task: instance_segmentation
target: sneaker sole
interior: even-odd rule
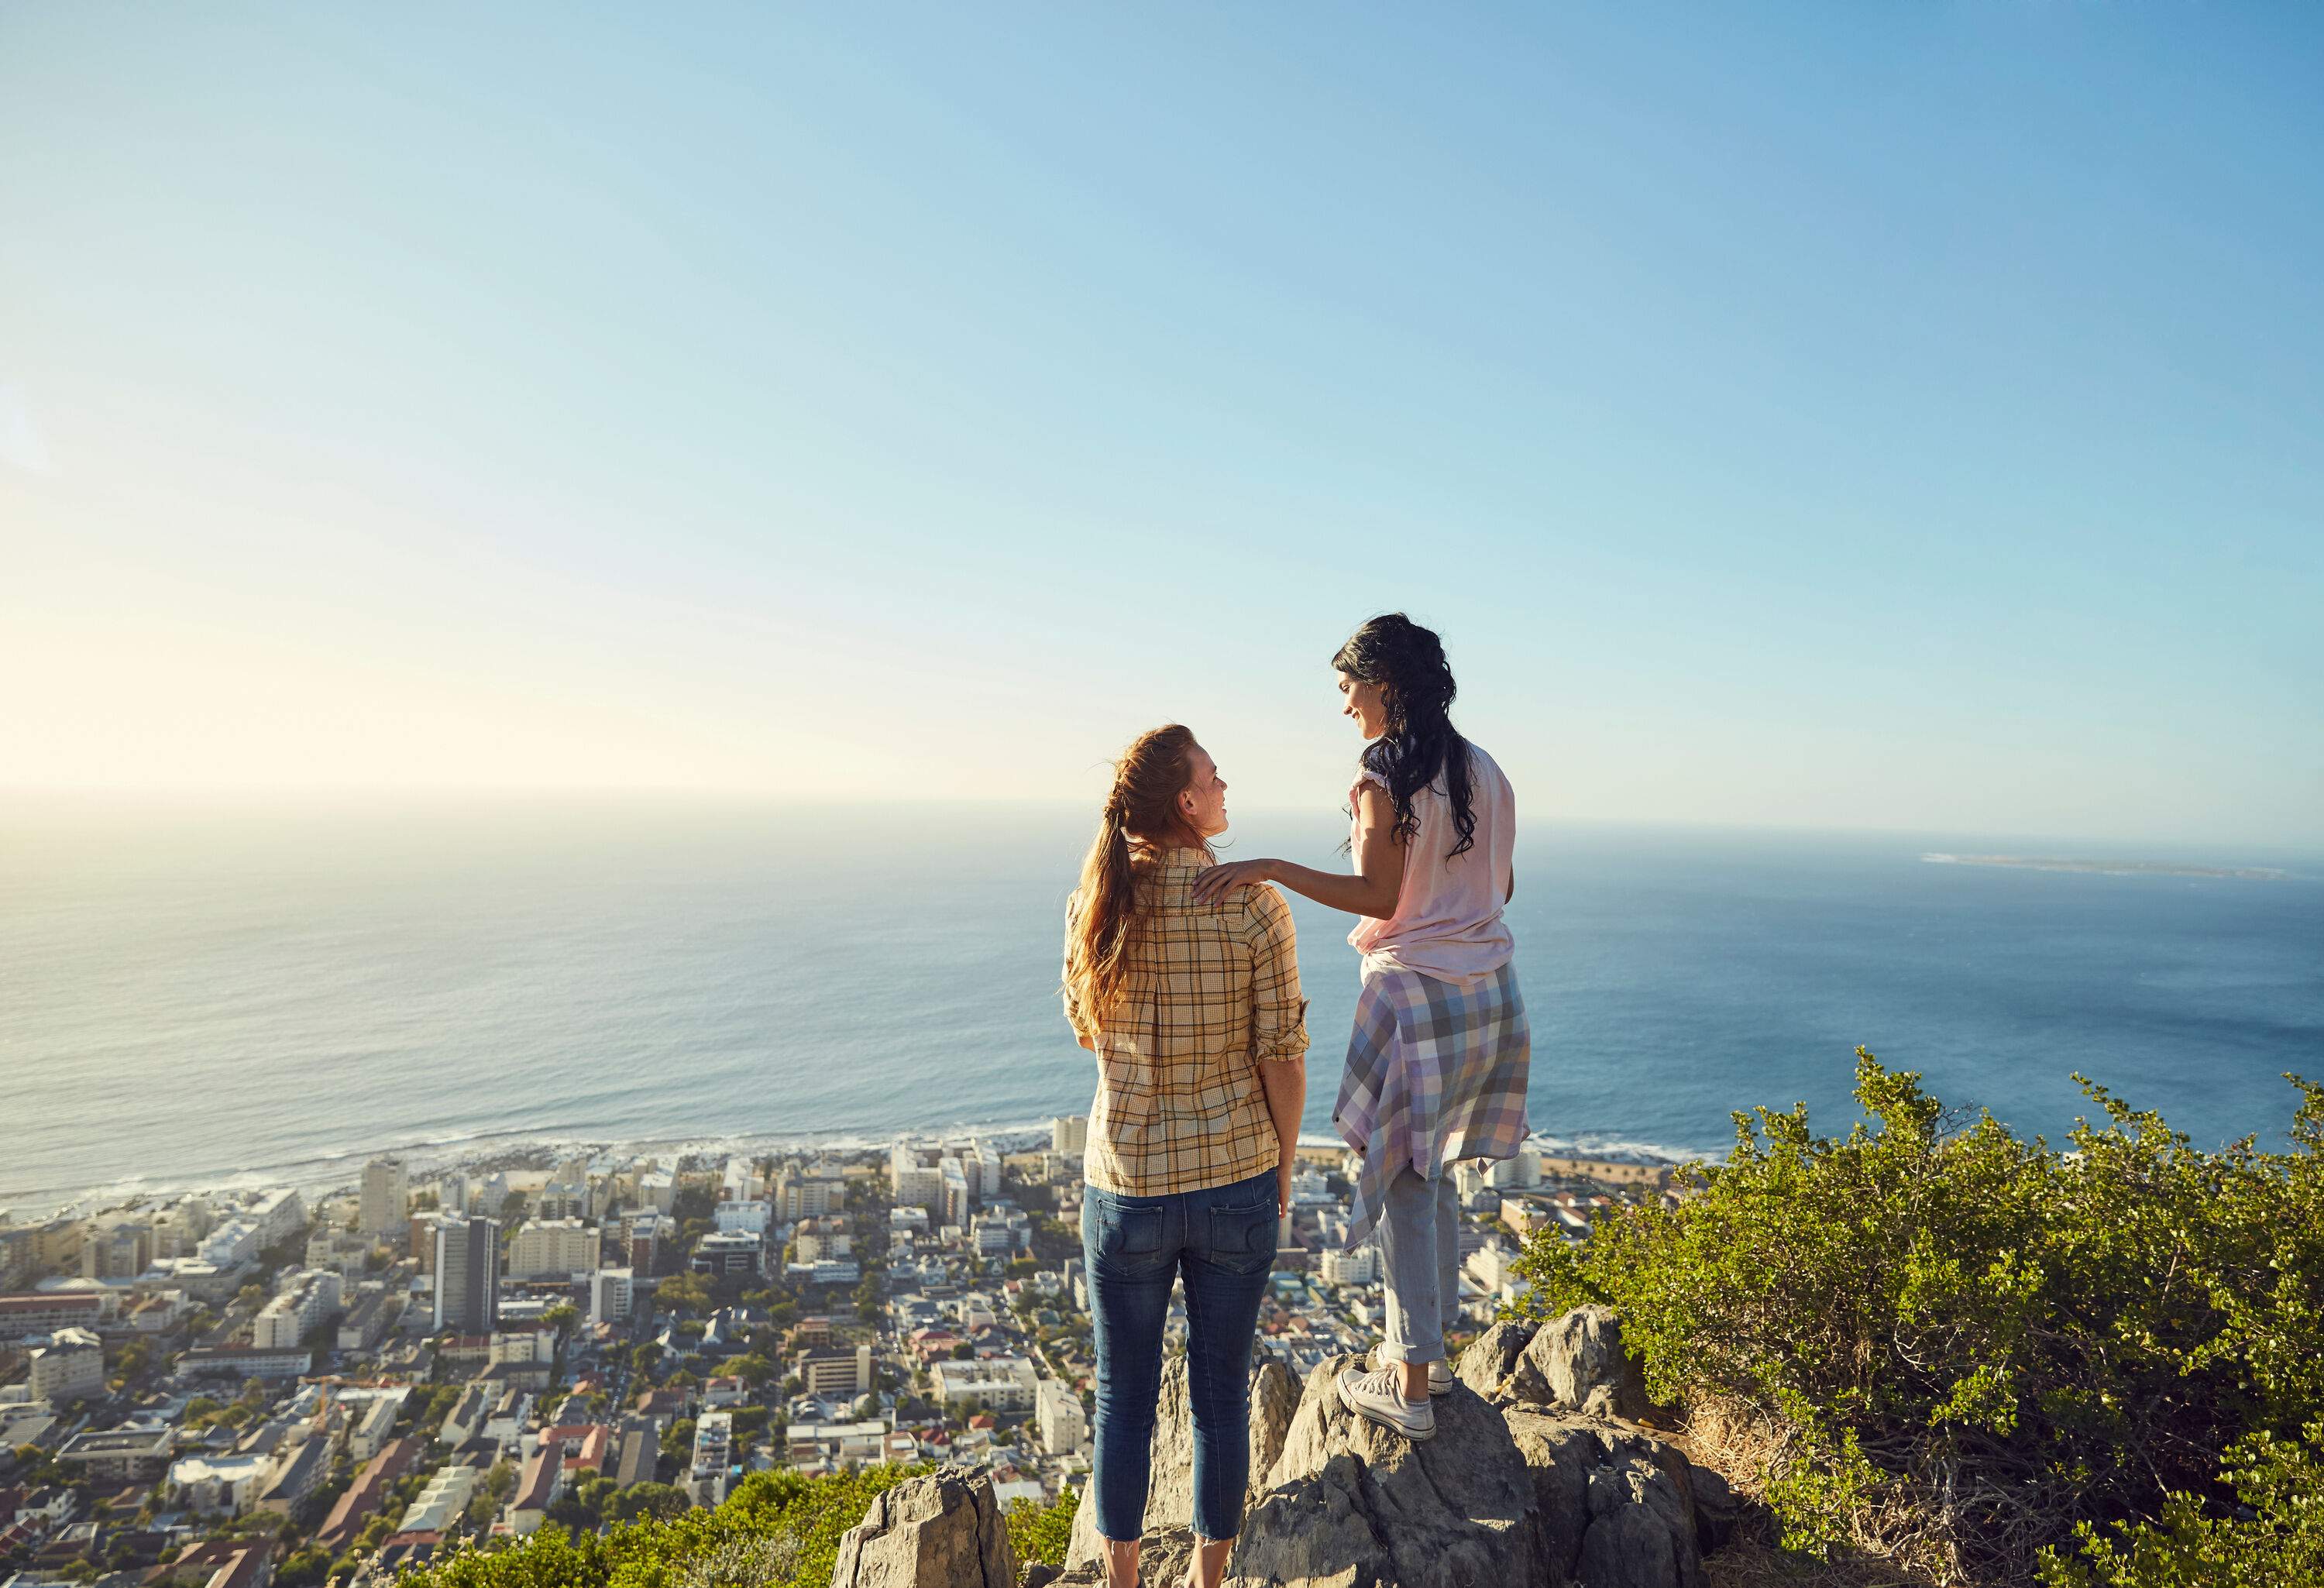
[[[1423,1430],[1414,1430],[1395,1420],[1376,1415],[1359,1406],[1347,1408],[1354,1415],[1360,1417],[1414,1443],[1423,1443],[1433,1439],[1435,1432],[1434,1426]]]

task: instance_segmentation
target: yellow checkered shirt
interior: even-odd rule
[[[1279,1149],[1257,1066],[1261,1062],[1298,1058],[1307,1047],[1293,923],[1282,896],[1270,885],[1243,888],[1214,904],[1197,904],[1191,893],[1193,881],[1210,863],[1195,850],[1174,849],[1157,859],[1135,862],[1135,893],[1139,909],[1122,992],[1110,1019],[1094,1021],[1066,983],[1065,1012],[1077,1035],[1090,1040],[1099,1063],[1098,1086],[1089,1122],[1084,1177],[1100,1189],[1130,1196],[1159,1196],[1227,1184],[1276,1168]],[[1078,894],[1068,909],[1068,943],[1079,903]]]

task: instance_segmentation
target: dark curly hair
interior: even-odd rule
[[[1448,713],[1457,688],[1437,634],[1396,612],[1370,618],[1344,643],[1333,659],[1333,668],[1361,682],[1381,684],[1388,717],[1385,733],[1365,748],[1361,762],[1386,780],[1395,812],[1394,833],[1407,844],[1417,832],[1415,796],[1442,777],[1458,839],[1447,859],[1471,849],[1475,825],[1467,743],[1452,726]]]

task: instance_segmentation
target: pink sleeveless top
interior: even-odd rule
[[[1475,820],[1471,848],[1456,857],[1449,854],[1458,839],[1442,779],[1414,797],[1417,830],[1407,847],[1403,879],[1394,915],[1387,919],[1361,918],[1347,941],[1361,954],[1363,973],[1400,968],[1447,982],[1463,983],[1497,970],[1512,957],[1515,942],[1502,917],[1512,878],[1515,795],[1504,773],[1482,749],[1471,743],[1471,811]],[[1386,789],[1386,780],[1368,770],[1360,770],[1349,799],[1368,781]]]

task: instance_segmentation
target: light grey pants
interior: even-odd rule
[[[1375,1235],[1381,1256],[1386,1302],[1386,1340],[1379,1355],[1386,1361],[1425,1362],[1445,1356],[1444,1334],[1459,1322],[1457,1188],[1450,1172],[1425,1180],[1406,1165],[1390,1181]]]

